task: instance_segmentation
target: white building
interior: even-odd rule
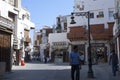
[[[103,50],[105,56],[104,56],[106,60],[104,61],[107,61],[107,53],[110,53],[110,49],[112,49],[109,42],[113,35],[112,34],[112,33],[114,22],[115,21],[113,15],[115,11],[115,4],[114,0],[83,0],[74,0],[74,8],[73,13],[74,19],[76,23],[74,24],[70,24],[71,22],[71,17],[70,15],[67,19],[67,23],[68,27],[69,27],[67,31],[68,33],[68,38],[71,42],[74,45],[78,45],[81,51],[82,50],[85,54],[86,58],[85,58],[87,62],[87,56],[88,50],[87,52],[88,47],[88,43],[87,39],[88,40],[87,32],[88,26],[87,28],[88,24],[88,20],[87,15],[84,15],[82,17],[82,13],[86,13],[87,14],[88,10],[90,13],[90,20],[91,36],[90,34],[92,41],[91,39],[91,44],[92,48],[96,51]]]
[[[50,46],[49,49],[49,54],[52,60],[52,61],[59,62],[57,58],[59,57],[62,59],[59,61],[64,62],[69,61],[65,59],[68,59],[69,55],[68,53],[69,41],[67,38],[67,33],[65,32],[61,32],[63,33],[50,33],[48,39],[49,41],[48,42]]]
[[[49,48],[49,55],[52,62],[68,62],[69,58],[68,50],[69,44],[69,40],[67,38],[67,17],[68,15],[63,16],[59,15],[61,16],[56,17],[56,25],[53,26],[53,33],[50,33],[48,38]]]
[[[56,29],[55,31],[58,32],[67,32],[67,16],[69,15],[61,16],[61,15],[57,17],[56,20],[56,27],[55,25]]]
[[[105,28],[108,28],[108,24],[106,23],[111,22],[115,21],[114,20],[113,13],[114,15],[115,9],[115,4],[114,0],[108,1],[110,0],[74,0],[74,8],[73,12],[85,12],[90,11],[91,15],[90,13],[91,18],[90,21],[91,26],[93,24],[103,24],[104,22]],[[75,18],[76,24],[72,25],[74,24],[70,24],[71,20],[72,19],[68,18],[67,23],[69,27],[74,26],[87,25],[87,18],[84,16],[75,16]]]
[[[44,62],[44,57],[47,56],[49,56],[48,47],[49,47],[48,42],[48,37],[49,33],[52,33],[53,31],[53,29],[48,26],[43,26],[43,28],[39,30],[35,30],[34,35],[34,54],[41,55],[39,56],[42,62],[43,60]]]
[[[15,53],[20,53],[21,51],[20,52],[21,48],[24,52],[24,42],[26,45],[26,39],[25,30],[29,31],[31,29],[29,28],[34,28],[34,24],[30,21],[30,16],[29,12],[21,7],[21,0],[0,0],[0,40],[1,44],[0,45],[1,50],[0,48],[1,52],[0,50],[0,56],[2,56],[1,60],[6,62],[6,71],[11,71],[12,63],[12,57],[13,49],[17,52]],[[27,18],[24,18],[23,20],[23,15],[26,15]],[[20,55],[19,58],[16,54],[18,60],[19,59],[20,59]],[[29,33],[27,38],[28,39],[29,37]],[[18,63],[19,65],[19,62]]]
[[[39,49],[41,42],[42,41],[38,39],[40,38],[41,39],[42,33],[41,33],[39,29],[37,30],[36,28],[34,31],[34,37],[33,41],[35,42],[33,42],[34,48],[34,52],[39,52]]]
[[[113,39],[113,43],[116,48],[115,49],[116,53],[118,54],[119,66],[120,68],[120,0],[115,0],[115,11],[114,18],[115,18],[114,31],[113,30],[114,34],[113,32],[114,38]]]
[[[6,71],[11,71],[12,63],[11,65],[12,59],[12,54],[13,44],[13,40],[14,30],[16,27],[17,20],[16,20],[18,13],[19,10],[17,9],[22,5],[17,4],[21,2],[18,0],[16,0],[15,4],[13,1],[7,0],[0,0],[0,47],[1,45],[0,50],[0,56],[2,56],[0,59],[6,63]]]

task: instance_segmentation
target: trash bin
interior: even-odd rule
[[[5,73],[6,65],[6,63],[4,62],[0,62],[0,80],[2,79]]]

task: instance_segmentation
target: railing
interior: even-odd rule
[[[1,16],[0,17],[0,25],[1,25],[10,29],[14,29],[14,25],[15,26],[14,22],[10,21],[10,20],[5,18]]]

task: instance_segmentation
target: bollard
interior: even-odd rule
[[[25,64],[23,57],[21,60],[21,66],[24,66]]]

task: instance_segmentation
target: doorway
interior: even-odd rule
[[[6,62],[6,71],[11,71],[11,34],[1,31],[0,32],[0,62]]]

